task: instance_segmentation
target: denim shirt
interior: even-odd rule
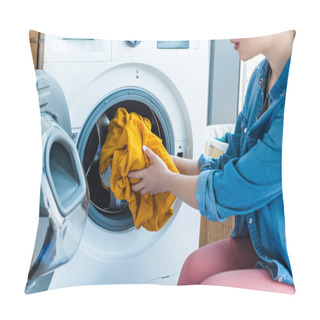
[[[258,256],[258,262],[255,268],[263,268],[269,270],[274,280],[293,285],[292,273],[286,246],[284,208],[282,192],[281,164],[282,158],[282,141],[284,110],[287,81],[290,63],[289,59],[277,81],[268,94],[269,108],[258,118],[264,101],[263,90],[269,64],[266,58],[257,66],[252,75],[249,83],[243,109],[238,117],[234,133],[229,136],[229,146],[225,153],[218,159],[209,158],[202,154],[198,162],[201,171],[197,184],[196,197],[200,213],[210,220],[223,222],[230,216],[235,215],[235,227],[231,236],[236,237],[250,235],[253,246]]]

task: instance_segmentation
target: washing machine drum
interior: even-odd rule
[[[134,112],[151,120],[152,132],[162,139],[163,144],[169,153],[173,153],[173,142],[174,144],[173,132],[169,118],[163,107],[155,98],[145,91],[138,89],[124,89],[108,96],[99,103],[88,118],[80,133],[77,144],[78,151],[86,174],[90,192],[90,203],[88,216],[97,224],[101,227],[108,230],[117,232],[127,230],[134,227],[133,218],[126,201],[116,199],[112,192],[107,190],[102,186],[99,174],[99,167],[100,153],[108,132],[108,127],[109,123],[114,117],[117,110],[121,107],[126,109],[129,113]]]

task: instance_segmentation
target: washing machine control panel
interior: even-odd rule
[[[131,59],[148,60],[152,64],[160,61],[168,63],[171,63],[175,61],[180,62],[185,62],[190,63],[193,61],[208,61],[209,57],[208,41],[200,41],[196,40],[184,41],[139,41],[135,40],[129,41],[111,41],[112,45],[112,61],[127,59]]]

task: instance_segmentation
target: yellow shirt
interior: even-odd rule
[[[159,193],[152,196],[148,193],[144,195],[132,191],[129,183],[138,183],[138,179],[129,179],[127,176],[130,171],[140,170],[146,168],[151,164],[151,160],[143,153],[142,146],[144,145],[148,147],[164,161],[171,172],[179,173],[170,156],[164,147],[161,139],[151,132],[151,124],[149,120],[135,113],[129,113],[123,108],[119,108],[116,113],[114,119],[110,121],[107,138],[102,148],[100,157],[99,174],[108,168],[111,163],[112,168],[111,172],[110,187],[116,198],[120,200],[126,200],[133,217],[134,223],[138,230],[141,226],[150,231],[157,231],[161,229],[173,214],[173,210],[172,205],[175,200],[175,196],[169,192]],[[103,183],[101,184],[108,189]]]

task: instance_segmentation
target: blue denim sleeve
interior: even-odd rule
[[[223,170],[217,168],[204,170],[200,173],[197,184],[196,197],[200,212],[210,220],[215,221],[224,221],[228,216],[245,214],[259,209],[281,194],[282,190],[281,177],[282,132],[283,124],[283,112],[279,112],[267,133],[266,132],[261,140],[257,140],[256,145],[249,150],[245,155],[239,158],[233,158],[224,166]]]

